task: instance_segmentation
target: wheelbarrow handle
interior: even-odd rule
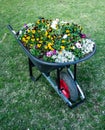
[[[15,35],[18,34],[16,32],[11,25],[9,25],[7,26],[10,31]]]

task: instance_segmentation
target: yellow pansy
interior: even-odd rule
[[[44,42],[40,40],[39,43],[43,43]]]
[[[72,34],[68,33],[67,36],[70,36]]]
[[[36,30],[34,29],[32,29],[32,33],[35,34]]]
[[[30,48],[34,47],[33,46],[33,44],[30,44]]]
[[[50,50],[53,51],[55,49],[51,47]]]
[[[28,36],[27,35],[26,40],[29,40],[30,38],[30,36]]]
[[[35,23],[39,24],[40,22],[40,20],[36,20],[38,21]]]
[[[37,44],[37,47],[40,48],[41,46],[41,44]]]
[[[52,36],[51,38],[52,42],[54,38]]]
[[[49,48],[52,52],[54,50],[51,45],[50,47],[49,45]]]
[[[35,38],[31,38],[31,41],[34,42],[35,40]]]
[[[47,36],[50,40],[51,36],[50,35]]]
[[[71,30],[66,30],[66,33],[69,33],[70,31]]]
[[[48,43],[48,47],[52,46],[54,44],[50,42]]]
[[[60,46],[62,50],[65,49],[65,46]]]
[[[48,49],[48,46],[46,45],[43,47],[46,49]]]
[[[28,29],[27,32],[30,33],[30,29]]]
[[[49,27],[50,25],[48,22],[47,26]]]
[[[65,43],[67,41],[63,40],[62,39],[62,43]]]
[[[28,43],[28,40],[25,40],[25,43]]]
[[[32,38],[34,38],[34,35],[32,35]]]
[[[36,38],[37,41],[39,41],[39,38]]]
[[[24,38],[23,36],[22,41],[25,42],[26,40],[25,36]]]
[[[75,46],[73,46],[69,47],[73,50],[75,49]]]
[[[48,34],[47,30],[45,33],[45,36],[49,35]]]

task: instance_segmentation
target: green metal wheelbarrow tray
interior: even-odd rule
[[[42,75],[44,76],[54,89],[58,94],[70,108],[72,108],[82,103],[86,98],[82,90],[77,82],[76,76],[77,74],[77,64],[83,61],[87,60],[94,55],[94,54],[96,50],[96,46],[94,44],[94,48],[92,52],[85,56],[85,57],[78,60],[72,62],[62,63],[52,63],[43,61],[33,56],[24,46],[18,38],[18,32],[15,32],[11,25],[8,25],[9,30],[10,30],[27,56],[28,56],[29,66],[29,72],[30,76],[33,81],[37,81],[41,76]],[[40,75],[36,76],[36,79],[33,75],[33,73],[32,68],[35,67],[40,71]],[[54,81],[51,75],[51,73],[52,71],[56,71],[56,81]],[[73,66],[73,70],[70,69],[71,65]]]

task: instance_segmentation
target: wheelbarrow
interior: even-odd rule
[[[78,60],[70,62],[60,63],[56,63],[46,62],[39,59],[33,56],[24,46],[18,38],[18,33],[20,32],[17,32],[13,29],[11,25],[8,25],[8,29],[10,30],[25,53],[28,57],[29,71],[30,76],[33,81],[36,81],[43,75],[45,78],[50,84],[58,94],[70,108],[72,108],[82,103],[86,98],[84,94],[77,81],[76,74],[77,76],[77,64],[84,61],[89,59],[89,58],[93,56],[96,50],[96,46],[94,44],[94,48],[93,51],[84,57]],[[39,75],[35,77],[33,74],[33,67],[36,67],[40,72],[40,74]],[[56,73],[56,81],[52,78],[51,73],[53,71],[57,72]],[[71,65],[73,66],[73,70],[71,72]]]

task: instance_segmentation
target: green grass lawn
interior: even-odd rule
[[[0,0],[0,130],[105,130],[105,0],[99,0],[101,1],[93,0],[76,0],[78,1],[72,0],[20,0]],[[67,21],[75,22],[83,26],[85,32],[91,36],[96,43],[97,47],[96,54],[90,59],[78,65],[77,79],[86,96],[86,101],[81,105],[73,109],[68,108],[67,106],[43,77],[39,81],[35,83],[31,81],[29,76],[28,69],[28,64],[27,56],[23,52],[21,48],[16,41],[7,28],[7,25],[10,24],[17,30],[25,23],[33,22],[40,16],[53,19],[58,18]],[[34,68],[34,74],[36,75],[40,72]]]

